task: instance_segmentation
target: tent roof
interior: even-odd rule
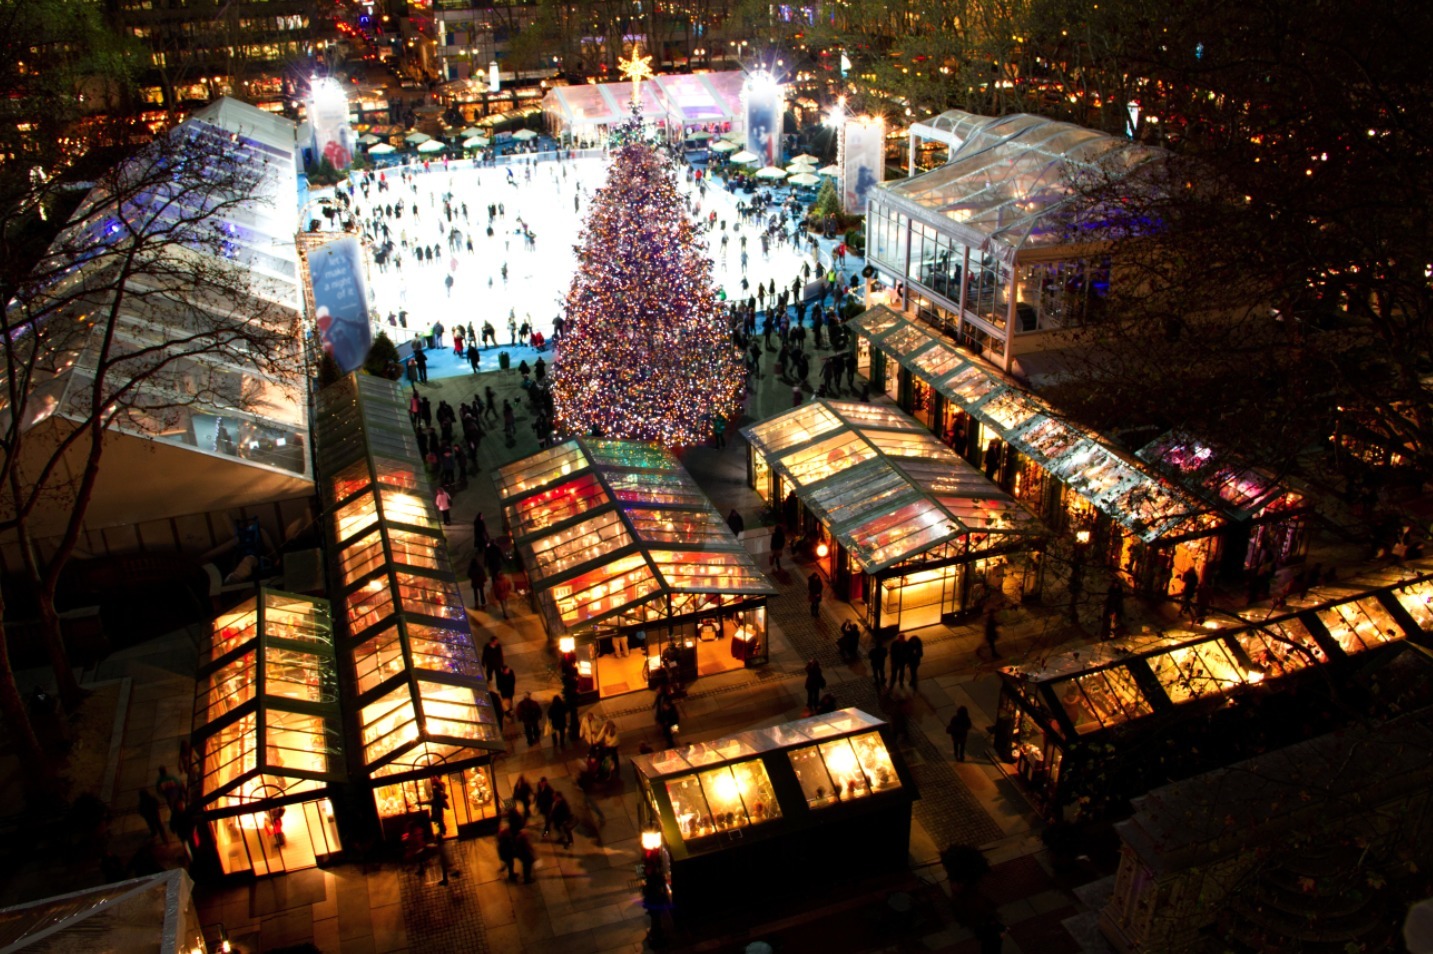
[[[955,142],[946,165],[910,178],[876,186],[880,200],[956,235],[963,243],[1012,262],[1019,251],[1088,244],[1110,217],[1080,196],[1084,186],[1124,179],[1159,153],[1106,133],[1027,114],[987,117],[954,110],[923,124],[948,133]]]

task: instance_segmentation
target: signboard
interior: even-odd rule
[[[884,169],[885,127],[884,120],[870,117],[849,117],[842,126],[839,163],[843,210],[849,215],[865,214],[871,187],[883,180]]]
[[[759,156],[761,166],[780,166],[782,126],[784,109],[782,89],[771,75],[764,73],[754,73],[749,76],[743,89],[743,100],[747,150]]]
[[[371,333],[359,238],[350,236],[337,239],[310,251],[307,256],[308,273],[316,323],[324,350],[330,354],[343,372],[348,373],[362,367],[371,345]]]
[[[333,78],[320,78],[313,81],[307,106],[308,119],[312,129],[314,163],[327,159],[337,171],[346,170],[351,163],[353,152],[353,136],[349,121],[349,106],[346,90]]]

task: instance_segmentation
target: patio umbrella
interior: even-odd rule
[[[539,134],[529,129],[521,129],[513,133],[513,138],[524,141],[530,140],[536,138]]]
[[[832,164],[818,169],[818,174],[831,177],[838,177],[840,174],[839,166]]]
[[[792,158],[791,162],[796,163],[803,163],[813,165],[815,165],[820,162],[818,158],[807,154],[803,154]]]
[[[358,142],[364,145],[374,145],[382,142],[382,138],[371,133],[366,133],[358,138]]]
[[[395,152],[395,147],[387,143],[380,143],[373,146],[368,150],[371,155],[386,155]]]
[[[733,154],[730,158],[731,163],[744,164],[758,161],[760,157],[755,154],[745,150]]]
[[[430,141],[432,137],[422,132],[413,132],[405,137],[405,141],[411,145],[418,145]]]
[[[688,134],[685,138],[690,141],[705,141],[714,138],[712,133],[704,131],[698,131]]]
[[[711,145],[710,148],[712,151],[723,152],[732,152],[741,148],[737,144],[726,140],[721,140]]]
[[[419,145],[417,150],[421,153],[435,153],[446,148],[444,144],[435,140],[430,140]]]
[[[813,186],[821,183],[821,177],[808,172],[803,172],[791,176],[787,181],[792,184],[800,186]]]
[[[754,175],[758,178],[764,179],[777,180],[785,178],[787,174],[785,170],[779,167],[773,166],[766,166],[757,171]]]
[[[815,173],[815,167],[809,164],[803,163],[794,163],[786,168],[786,172],[793,175],[805,173]]]
[[[464,139],[481,135],[481,130],[474,127],[469,127],[460,131],[457,135]]]
[[[488,146],[490,141],[485,137],[478,134],[464,140],[462,144],[464,148],[470,149],[481,148]]]

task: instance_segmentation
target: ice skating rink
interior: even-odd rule
[[[480,335],[483,321],[491,321],[502,345],[509,345],[508,318],[510,311],[549,338],[576,269],[575,249],[592,194],[606,182],[607,162],[604,158],[579,159],[475,168],[466,163],[446,170],[436,163],[426,173],[417,165],[413,184],[403,182],[396,169],[386,169],[389,188],[383,192],[371,186],[367,200],[358,189],[353,197],[360,217],[367,220],[374,204],[404,201],[404,214],[400,220],[384,217],[402,266],[377,267],[368,248],[370,300],[380,319],[375,327],[401,343],[437,321],[449,330],[457,323],[472,324]],[[804,255],[791,244],[776,245],[764,256],[754,223],[737,228],[736,197],[718,184],[708,187],[699,215],[717,211],[717,222],[703,238],[713,265],[713,283],[732,299],[743,297],[740,236],[747,236],[747,277],[754,291],[757,281],[789,287],[805,260],[817,267],[807,248]],[[441,253],[430,262],[420,262],[401,245],[405,238],[409,246],[437,244]],[[406,331],[388,326],[387,316],[404,308],[408,313]],[[454,227],[462,233],[458,252],[449,252],[449,233]],[[689,196],[695,189],[678,166],[678,185]],[[720,244],[722,220],[732,237],[724,253]],[[501,205],[502,212],[492,220],[489,236],[488,205]],[[452,222],[444,216],[443,196],[451,194]],[[536,236],[529,249],[520,231],[524,225]],[[455,278],[450,292],[445,283],[449,271]],[[472,239],[473,252],[466,251],[466,238]]]

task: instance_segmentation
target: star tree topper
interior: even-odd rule
[[[640,82],[644,79],[650,79],[655,75],[651,67],[652,56],[639,57],[640,45],[636,45],[631,58],[625,60],[618,58],[619,70],[623,77],[631,80],[633,84],[632,100],[635,105],[639,102],[639,96]]]

